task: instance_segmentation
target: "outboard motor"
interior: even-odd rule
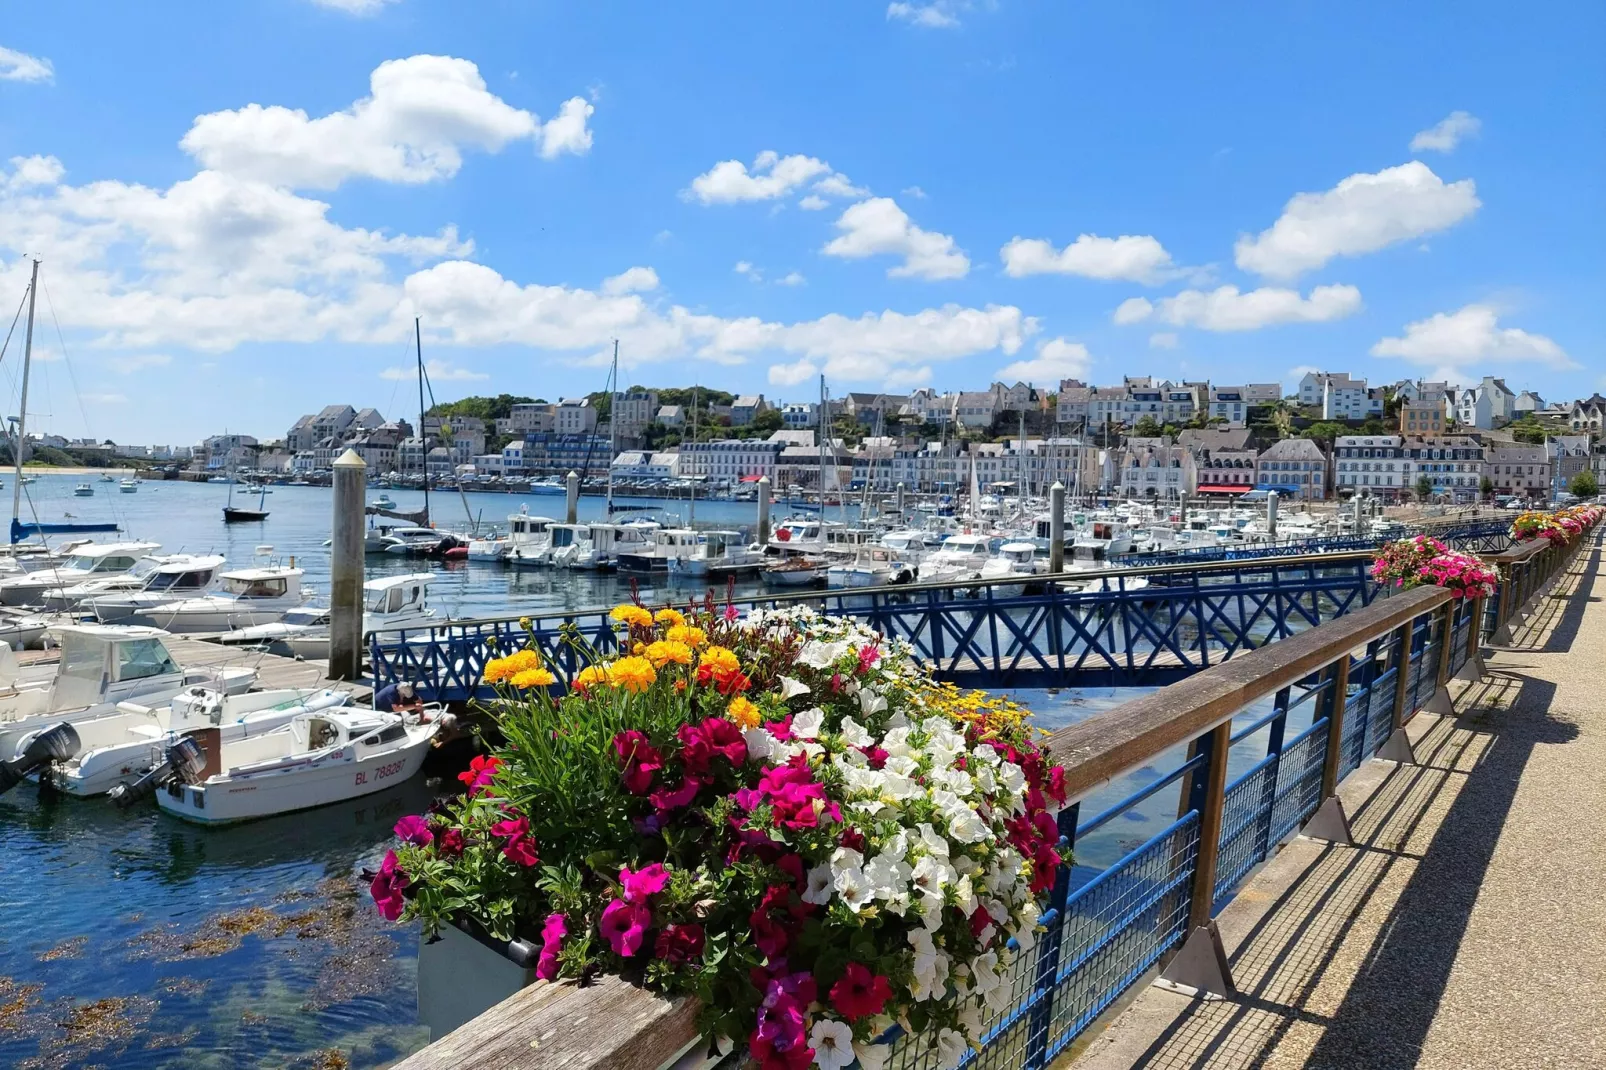
[[[81,747],[80,738],[71,724],[63,722],[37,735],[21,754],[8,761],[0,762],[0,793],[3,793],[22,781],[31,772],[53,762],[65,760],[77,754]]]
[[[164,761],[136,781],[117,785],[107,794],[119,809],[126,809],[141,800],[152,795],[158,787],[174,779],[184,783],[196,783],[205,767],[205,753],[194,738],[185,735],[167,749]]]

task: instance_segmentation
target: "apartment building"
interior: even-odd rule
[[[1315,441],[1301,438],[1290,438],[1274,443],[1257,457],[1256,470],[1256,487],[1264,489],[1276,489],[1282,496],[1304,501],[1323,500],[1326,495],[1327,459]]]
[[[1493,485],[1496,494],[1520,496],[1527,499],[1541,499],[1548,496],[1551,488],[1551,459],[1545,446],[1524,444],[1504,445],[1491,446],[1488,451],[1486,473]]]
[[[968,430],[983,430],[989,428],[997,416],[1003,411],[1001,399],[996,392],[990,390],[974,392],[962,392],[957,395],[954,417],[959,426]]]
[[[749,425],[758,414],[771,408],[762,394],[738,396],[731,406],[730,418],[732,427],[743,427]]]
[[[1405,455],[1405,435],[1368,435],[1364,436],[1340,436],[1335,441],[1333,450],[1334,492],[1340,495],[1360,494],[1397,501],[1403,492],[1411,490],[1410,464]]]
[[[1247,388],[1240,386],[1221,386],[1210,389],[1207,417],[1213,421],[1223,421],[1228,428],[1241,428],[1246,426],[1248,410],[1251,405],[1247,397]]]
[[[1061,381],[1056,400],[1056,419],[1058,423],[1084,427],[1089,417],[1089,404],[1093,391],[1087,384],[1075,379],[1066,379]]]
[[[1163,501],[1175,501],[1198,494],[1199,470],[1193,451],[1175,444],[1158,444],[1126,449],[1120,472],[1120,494],[1129,499],[1149,499]]]
[[[690,478],[703,478],[718,483],[733,485],[767,476],[775,484],[777,461],[786,444],[780,441],[726,439],[706,442],[687,442],[680,445],[680,475]]]
[[[1433,493],[1462,503],[1474,501],[1479,497],[1485,462],[1485,447],[1479,438],[1459,435],[1446,435],[1438,437],[1406,438],[1403,444],[1403,454],[1408,465],[1405,474],[1408,478],[1405,485],[1414,489],[1417,481],[1425,474],[1433,484]]]
[[[1589,398],[1575,401],[1571,407],[1567,423],[1571,429],[1578,432],[1599,433],[1606,427],[1606,398],[1597,392]]]
[[[659,407],[655,415],[656,422],[667,428],[678,429],[685,426],[687,418],[685,408],[680,405],[665,404]]]
[[[554,430],[559,435],[583,435],[593,433],[597,427],[597,412],[590,402],[589,398],[562,399],[556,410]]]
[[[1590,469],[1590,436],[1586,434],[1555,436],[1548,439],[1544,446],[1551,464],[1551,481],[1550,488],[1553,496],[1567,492],[1572,479],[1580,473]]]
[[[658,408],[658,394],[653,391],[632,391],[613,394],[611,414],[615,432],[621,436],[640,436],[653,421]]]
[[[538,433],[526,434],[520,459],[522,470],[531,475],[563,475],[571,470],[579,472],[582,476],[601,476],[607,473],[613,455],[609,435],[597,433],[568,434],[560,432]]]
[[[1406,401],[1400,405],[1398,415],[1398,430],[1402,435],[1413,436],[1437,436],[1445,431],[1445,415],[1442,401]]]
[[[1199,494],[1237,495],[1248,492],[1255,487],[1258,453],[1252,448],[1214,450],[1204,454],[1199,463]]]

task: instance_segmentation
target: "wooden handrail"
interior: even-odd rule
[[[1299,634],[1245,654],[1053,733],[1047,741],[1056,761],[1065,766],[1067,798],[1074,801],[1168,749],[1189,742],[1229,720],[1252,703],[1336,661],[1343,654],[1451,601],[1450,591],[1428,585],[1388,598]]]
[[[696,1016],[699,1004],[689,997],[665,998],[616,977],[604,977],[589,985],[538,982],[520,991],[394,1066],[391,1070],[459,1070],[476,1067],[499,1070],[657,1070],[672,1063],[697,1042]]]

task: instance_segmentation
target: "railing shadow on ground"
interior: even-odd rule
[[[1555,689],[1553,684],[1499,674],[1463,694],[1471,715],[1437,722],[1416,744],[1420,764],[1392,769],[1352,818],[1353,847],[1324,846],[1268,908],[1228,958],[1240,991],[1231,1001],[1193,1001],[1132,1064],[1150,1070],[1261,1066],[1296,1028],[1313,1032],[1315,1045],[1305,1066],[1386,1070],[1414,1065],[1456,956],[1480,884],[1512,802],[1521,770],[1538,743],[1565,743],[1577,735],[1572,726],[1548,720],[1509,726],[1477,716],[1479,710],[1507,699],[1513,708],[1544,711]],[[1316,999],[1335,964],[1351,958],[1344,950],[1373,896],[1402,880],[1405,886],[1337,1009],[1329,1011]],[[1443,805],[1449,812],[1427,844],[1420,844],[1428,818]],[[1409,990],[1408,1008],[1401,1012],[1403,990]]]
[[[1543,635],[1543,641],[1536,647],[1524,646],[1517,649],[1534,649],[1543,653],[1558,653],[1570,650],[1577,637],[1585,612],[1593,600],[1593,592],[1602,557],[1602,548],[1597,544],[1586,556],[1582,554],[1548,601],[1547,609],[1553,610],[1553,626],[1543,629],[1537,628],[1533,631]],[[1530,636],[1519,636],[1519,643]]]

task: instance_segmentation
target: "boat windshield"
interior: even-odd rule
[[[125,641],[119,645],[118,652],[119,658],[118,679],[123,681],[147,678],[179,672],[166,647],[158,638]]]
[[[225,580],[225,589],[228,593],[246,597],[280,597],[286,593],[288,586],[287,580],[281,577],[251,578],[233,577]]]
[[[152,577],[148,584],[148,589],[153,591],[170,590],[201,589],[210,583],[212,572],[208,568],[203,570],[160,573]]]
[[[328,623],[329,610],[312,607],[301,607],[288,611],[283,618],[283,623],[290,625],[309,626],[323,625]]]
[[[58,675],[99,682],[104,672],[104,646],[100,641],[66,631],[62,636],[62,652],[58,668]]]

